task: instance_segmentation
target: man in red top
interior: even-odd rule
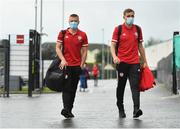
[[[92,73],[94,78],[94,86],[97,86],[98,84],[98,80],[99,70],[96,64],[95,63],[92,69]]]
[[[133,117],[136,118],[142,115],[143,113],[141,109],[140,108],[140,94],[139,90],[140,74],[140,60],[139,53],[142,58],[143,62],[144,62],[143,67],[147,67],[147,63],[144,48],[142,44],[143,41],[141,28],[140,31],[140,35],[138,35],[138,33],[136,29],[136,26],[134,24],[133,25],[135,12],[131,9],[126,9],[123,14],[123,17],[125,21],[122,25],[122,29],[121,34],[119,38],[119,43],[118,40],[118,27],[116,27],[113,33],[111,47],[111,52],[113,59],[114,63],[117,64],[118,80],[118,84],[116,93],[117,101],[117,105],[119,110],[119,114],[120,118],[125,118],[126,116],[124,109],[124,107],[123,100],[125,87],[127,79],[128,78],[129,80],[132,93],[133,102],[134,104],[134,108]],[[119,45],[117,54],[116,56],[115,48],[118,43]]]
[[[63,104],[64,108],[62,109],[61,113],[64,117],[69,118],[74,117],[73,113],[72,115],[72,110],[76,92],[79,79],[79,76],[81,72],[81,69],[84,64],[86,59],[88,46],[88,42],[87,38],[86,33],[78,29],[79,20],[79,16],[76,14],[71,14],[69,18],[69,26],[70,26],[66,31],[64,38],[64,42],[63,44],[64,50],[62,53],[61,49],[63,40],[63,36],[62,32],[59,33],[56,45],[56,52],[61,61],[60,68],[62,69],[66,66],[67,77],[66,82],[63,88],[62,96],[63,100]]]

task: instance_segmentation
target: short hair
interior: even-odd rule
[[[128,8],[124,10],[123,15],[125,16],[126,13],[130,13],[131,12],[135,13],[133,9]]]
[[[78,17],[78,18],[80,17],[76,14],[71,14],[70,17]]]

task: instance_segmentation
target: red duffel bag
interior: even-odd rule
[[[154,87],[154,85],[156,85],[154,77],[151,71],[148,67],[143,68],[141,69],[140,80],[139,89],[140,91],[144,91]]]

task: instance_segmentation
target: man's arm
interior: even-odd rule
[[[61,61],[60,68],[63,69],[65,65],[66,67],[67,63],[62,53],[61,49],[62,47],[62,43],[56,43],[56,52]]]
[[[142,44],[143,43],[139,43],[139,49],[138,47],[140,54],[141,58],[142,56],[143,63],[143,67],[147,67],[146,66],[148,67],[147,61],[145,53],[145,50]]]
[[[113,62],[116,64],[119,64],[120,62],[120,60],[117,56],[115,52],[116,43],[115,42],[111,42],[111,54],[113,58]]]
[[[81,50],[81,63],[80,67],[82,68],[86,60],[88,48],[88,46],[83,46]]]

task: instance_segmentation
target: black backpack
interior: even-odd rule
[[[117,56],[119,45],[120,45],[119,40],[120,42],[120,37],[122,30],[122,25],[119,25],[118,28],[118,37],[117,44],[115,50]],[[138,25],[134,25],[136,26],[136,30],[138,34],[138,43],[140,43],[140,27]]]

